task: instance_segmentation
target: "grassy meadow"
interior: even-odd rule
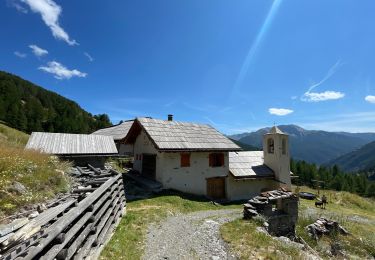
[[[372,259],[375,255],[375,200],[361,197],[357,195],[346,192],[328,191],[323,192],[328,198],[329,203],[325,209],[316,208],[313,201],[301,199],[299,209],[299,218],[296,229],[297,235],[303,238],[321,258],[329,258],[335,256],[330,255],[331,246],[338,243],[348,257],[352,259]],[[271,238],[266,234],[257,231],[257,228],[263,224],[258,220],[244,220],[240,219],[223,225],[221,228],[221,233],[223,238],[230,246],[240,259],[258,258],[267,259],[305,259],[305,255],[296,248]],[[337,221],[351,233],[347,236],[341,235],[335,235],[332,237],[325,236],[317,242],[308,236],[305,227],[313,222],[320,216],[329,218]],[[303,186],[300,190],[316,193],[317,191]]]
[[[56,157],[52,157],[35,151],[28,151],[23,149],[28,139],[28,135],[24,133],[1,124],[0,125],[0,223],[5,216],[14,212],[21,207],[28,204],[40,202],[52,197],[57,193],[66,191],[69,187],[69,178],[64,172],[70,167],[69,163],[59,161]],[[21,184],[26,188],[22,193],[15,191],[12,187],[15,181]]]

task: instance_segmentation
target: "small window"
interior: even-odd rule
[[[282,154],[284,154],[285,156],[286,152],[286,140],[284,137],[282,140]]]
[[[219,167],[224,166],[224,154],[222,153],[211,153],[209,156],[209,166],[212,167]]]
[[[272,138],[268,138],[270,139],[267,139],[267,149],[268,153],[273,154],[274,152],[274,140]]]
[[[181,163],[180,161],[181,167],[190,167],[190,153],[181,153],[180,155]]]

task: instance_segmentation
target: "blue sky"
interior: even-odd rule
[[[349,131],[354,132],[375,131],[375,22],[374,18],[375,2],[371,0],[354,1],[340,0],[245,0],[241,1],[199,0],[102,1],[12,0],[1,1],[0,18],[2,37],[0,44],[0,69],[13,73],[75,101],[92,114],[108,113],[113,123],[138,116],[151,116],[155,118],[165,118],[170,113],[175,114],[175,120],[208,123],[228,134],[249,131],[275,124],[297,124],[308,129],[322,129],[330,131]]]

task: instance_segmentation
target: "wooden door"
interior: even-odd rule
[[[149,177],[150,178],[155,179],[156,169],[156,155],[154,154],[143,154],[142,157],[142,173],[145,177]]]
[[[214,177],[216,178],[211,178],[207,179],[207,196],[213,199],[225,199],[225,178],[221,177]]]

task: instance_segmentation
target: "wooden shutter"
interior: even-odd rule
[[[180,156],[181,159],[180,164],[181,167],[190,167],[190,153],[181,153]]]

